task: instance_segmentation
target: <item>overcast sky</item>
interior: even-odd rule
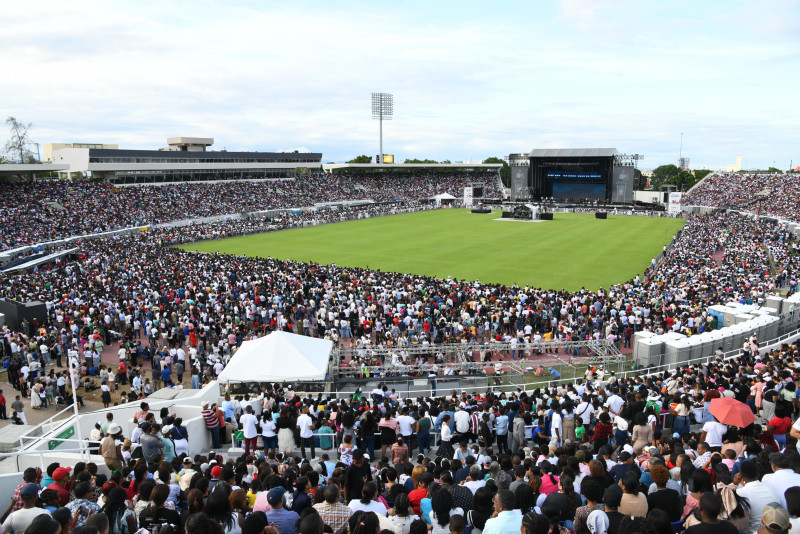
[[[797,0],[745,1],[620,1],[580,0],[505,2],[467,1],[335,2],[81,1],[4,1],[0,7],[0,61],[5,72],[0,87],[0,112],[34,124],[31,135],[36,142],[102,142],[119,144],[121,148],[160,148],[168,136],[213,136],[216,149],[273,151],[301,148],[323,153],[323,161],[344,161],[357,155],[378,153],[378,122],[371,119],[370,92],[394,93],[395,120],[384,123],[384,152],[403,158],[475,160],[538,148],[614,147],[623,152],[645,154],[642,169],[677,161],[683,131],[683,153],[695,168],[720,168],[742,155],[744,168],[800,166],[800,68],[800,4]]]

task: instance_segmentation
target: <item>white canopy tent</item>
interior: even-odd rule
[[[457,198],[447,193],[443,193],[436,195],[431,198],[437,203],[435,204],[440,205],[443,203],[452,203]]]
[[[217,379],[221,383],[307,381],[320,381],[325,379],[328,370],[333,343],[329,340],[308,337],[281,331],[277,331],[255,340],[244,341]]]

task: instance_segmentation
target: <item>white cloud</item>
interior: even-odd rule
[[[354,1],[337,4],[257,2],[246,3],[180,2],[103,3],[93,0],[80,6],[50,1],[3,5],[0,58],[8,74],[0,88],[0,112],[34,123],[33,137],[39,142],[87,140],[118,143],[124,147],[159,147],[171,135],[214,136],[217,146],[270,150],[296,145],[323,152],[326,161],[378,153],[377,122],[370,119],[370,92],[383,91],[395,93],[395,120],[384,124],[384,150],[400,159],[415,157],[460,160],[529,150],[535,146],[615,146],[625,151],[646,153],[648,166],[672,159],[672,147],[682,130],[687,133],[687,153],[698,165],[727,161],[740,152],[754,165],[787,155],[798,146],[795,93],[798,81],[797,3],[781,0],[769,10],[714,2],[698,5],[687,0],[661,5],[616,1],[563,0],[555,4],[521,2],[500,6],[447,2],[433,4],[414,1],[391,7]]]

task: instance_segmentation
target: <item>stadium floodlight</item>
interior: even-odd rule
[[[379,120],[380,144],[379,161],[376,163],[383,164],[384,156],[382,142],[382,124],[383,120],[391,120],[393,115],[393,95],[389,93],[372,93],[372,113],[373,119]]]

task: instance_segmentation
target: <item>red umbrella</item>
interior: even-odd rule
[[[755,421],[755,416],[749,406],[733,398],[725,397],[711,400],[708,411],[717,418],[718,421],[722,423],[743,428],[748,426]]]

